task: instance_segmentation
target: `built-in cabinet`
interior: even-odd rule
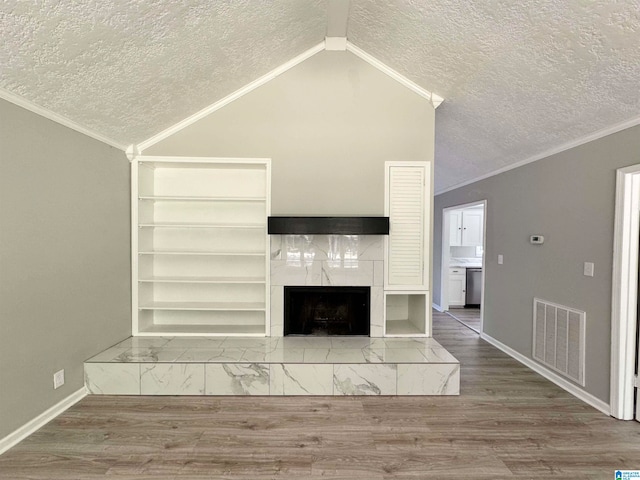
[[[430,331],[429,252],[431,223],[431,162],[386,162],[385,187],[385,215],[389,216],[390,228],[389,235],[385,239],[384,311],[385,315],[385,335],[390,336],[429,335]]]
[[[448,303],[450,307],[464,307],[466,300],[466,268],[450,268],[449,273],[449,287],[448,291],[449,299]]]
[[[269,326],[268,283],[269,265],[266,223],[269,212],[270,161],[265,159],[229,159],[162,157],[139,157],[132,162],[133,329],[135,335],[267,335]]]
[[[483,246],[483,223],[484,208],[471,208],[462,210],[454,210],[449,213],[450,223],[450,246]]]

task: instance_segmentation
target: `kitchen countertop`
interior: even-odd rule
[[[482,268],[482,258],[457,258],[454,257],[450,258],[449,267],[452,268]]]

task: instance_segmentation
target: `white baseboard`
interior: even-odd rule
[[[432,307],[436,310],[440,312],[444,312],[443,308],[441,306],[434,303],[432,303]]]
[[[481,338],[550,381],[574,396],[607,415],[611,414],[610,405],[580,388],[543,366],[535,362],[531,359],[523,355],[485,333],[481,333]]]
[[[85,386],[67,397],[10,434],[0,440],[0,455],[20,442],[50,421],[59,415],[82,399],[89,393]]]

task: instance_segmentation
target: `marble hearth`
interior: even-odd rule
[[[85,361],[85,383],[91,394],[138,395],[454,395],[459,394],[459,362],[432,338],[307,337],[276,337],[254,338],[224,337],[207,338],[201,337],[132,337]]]

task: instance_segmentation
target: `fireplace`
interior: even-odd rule
[[[284,335],[313,335],[318,336],[341,335],[351,335],[370,336],[370,287],[284,286]]]

